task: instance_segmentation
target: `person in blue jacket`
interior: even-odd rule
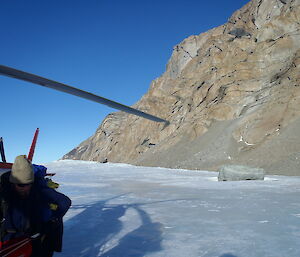
[[[13,164],[11,172],[4,173],[1,177],[0,195],[1,205],[0,211],[1,225],[1,242],[5,242],[15,239],[34,236],[32,243],[32,257],[51,257],[54,251],[62,251],[62,244],[63,224],[62,219],[71,205],[71,200],[65,195],[53,189],[46,186],[41,186],[39,182],[35,178],[32,165],[25,155],[16,156],[15,162]],[[56,209],[50,208],[50,204],[54,205]]]

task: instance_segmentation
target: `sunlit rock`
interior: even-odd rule
[[[170,125],[166,126],[134,116],[119,112],[108,115],[99,127],[95,134],[63,157],[66,159],[75,159],[116,162],[123,162],[141,165],[214,170],[224,164],[241,164],[262,167],[269,173],[289,173],[293,175],[300,175],[299,162],[300,137],[296,135],[300,130],[300,0],[290,1],[266,0],[252,0],[230,17],[227,23],[199,35],[190,36],[175,47],[164,74],[152,82],[149,90],[133,107],[170,121]],[[283,164],[290,167],[285,169]]]

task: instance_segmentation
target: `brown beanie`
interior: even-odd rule
[[[9,181],[14,184],[29,184],[34,182],[34,178],[33,167],[31,163],[26,157],[26,155],[19,155],[21,156],[17,156],[13,164],[12,169],[10,176]]]

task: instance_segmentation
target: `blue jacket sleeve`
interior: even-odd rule
[[[54,213],[55,218],[62,218],[66,213],[70,207],[71,206],[71,202],[70,198],[63,194],[51,188],[46,187],[44,188],[43,188],[41,193],[42,193],[43,196],[49,203],[53,203],[57,205],[58,207],[56,211]]]

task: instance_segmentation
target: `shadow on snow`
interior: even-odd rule
[[[162,238],[161,233],[161,224],[152,222],[150,217],[144,210],[140,208],[138,204],[128,205],[105,205],[108,200],[98,202],[92,205],[80,206],[72,206],[72,209],[86,209],[65,223],[64,242],[63,252],[60,254],[56,254],[56,256],[66,256],[91,257],[95,256],[106,257],[124,257],[128,256],[133,257],[141,257],[150,252],[160,251]],[[114,239],[117,234],[122,230],[123,226],[121,221],[119,220],[129,208],[133,208],[139,216],[141,222],[140,226],[126,234],[118,240]]]
[[[72,257],[76,256],[81,257],[142,257],[148,253],[161,251],[162,232],[161,231],[162,224],[157,222],[153,222],[148,214],[140,207],[144,205],[163,202],[177,201],[182,199],[160,201],[148,203],[127,204],[113,205],[106,204],[112,198],[107,200],[98,202],[91,205],[73,205],[71,209],[85,209],[80,213],[65,223],[64,242],[63,253],[55,253],[55,256]],[[137,214],[140,219],[141,225],[120,238],[115,238],[123,228],[122,222],[120,219],[126,212],[131,207]],[[228,252],[218,257],[238,257]]]

